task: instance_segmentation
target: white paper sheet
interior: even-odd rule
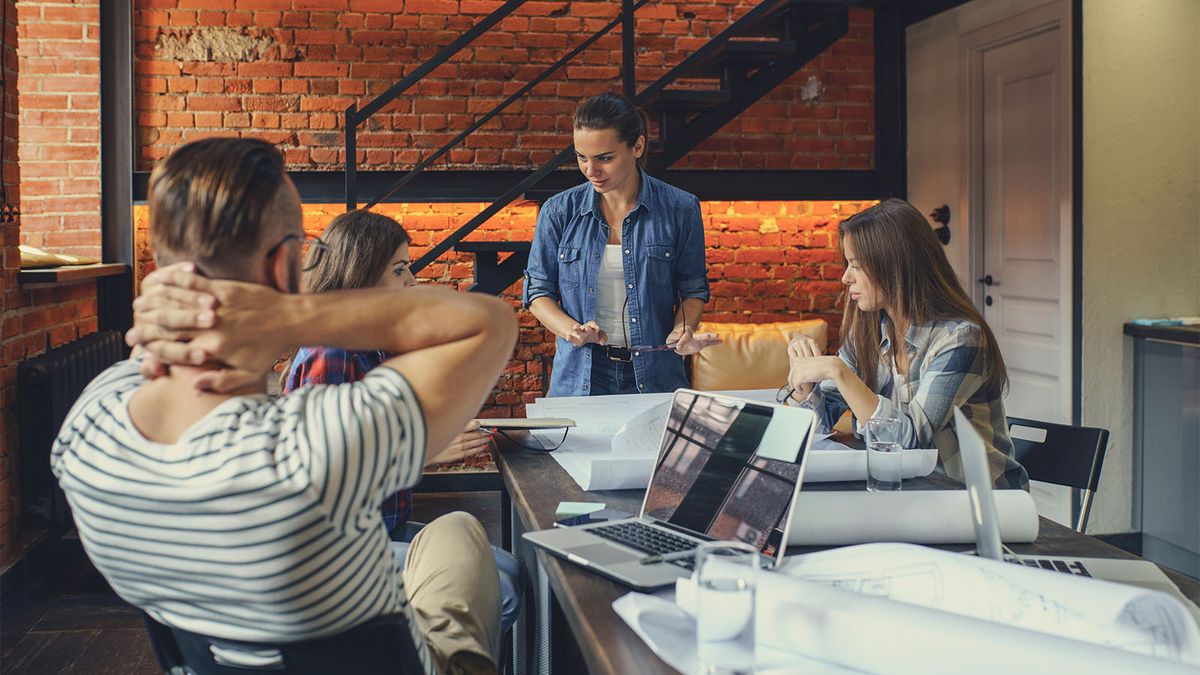
[[[527,416],[567,417],[576,420],[577,426],[571,430],[562,446],[551,455],[584,490],[645,489],[649,483],[673,393],[540,398],[525,407]],[[719,392],[724,394],[751,400],[774,402],[774,390]],[[534,433],[548,447],[553,447],[559,437],[556,432],[542,433]]]
[[[691,674],[698,671],[695,619],[681,609],[667,596],[630,593],[613,602],[613,610],[664,662],[682,673]],[[793,652],[758,644],[755,673],[759,675],[823,675],[829,673],[860,672],[846,667],[810,658]]]
[[[795,502],[788,545],[842,545],[875,542],[906,542],[928,544],[975,543],[975,536],[968,496],[965,490],[916,490],[892,492],[844,491],[806,491],[802,489]],[[1032,542],[1040,530],[1036,507],[1030,495],[1022,490],[995,490],[994,494],[1000,523],[1001,537],[1004,542]]]

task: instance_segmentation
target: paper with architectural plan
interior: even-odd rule
[[[579,397],[540,398],[525,407],[527,417],[560,417],[574,419],[577,425],[568,434],[565,442],[552,455],[584,490],[643,489],[648,485],[667,419],[672,393]],[[828,433],[816,437],[805,475],[805,482],[863,481],[866,477],[866,453],[830,440]],[[910,478],[929,475],[936,466],[937,454],[934,449],[904,449],[903,454],[903,477]],[[719,392],[740,398],[774,403],[775,390],[751,390]],[[555,445],[562,432],[534,433],[547,448]]]
[[[756,636],[760,647],[794,652],[819,662],[833,662],[870,672],[938,672],[1009,673],[1034,667],[1040,672],[1193,673],[1200,662],[1200,630],[1181,602],[1166,593],[905,544],[869,544],[788,558],[781,570],[759,576]],[[645,619],[649,613],[665,614],[653,596],[643,596],[613,607],[640,634],[658,631],[652,646],[688,648],[661,635],[668,627]],[[676,602],[687,614],[694,611],[695,582],[685,578],[677,584]],[[676,616],[679,634],[695,626]],[[679,655],[659,655],[670,663],[681,661]]]
[[[868,492],[864,490],[828,491],[802,489],[795,502],[796,515],[792,520],[788,541],[788,545],[809,545],[832,546],[884,541],[929,544],[975,543],[976,539],[967,490],[904,490],[893,492]],[[994,490],[1001,538],[1004,542],[1032,542],[1037,538],[1039,523],[1036,504],[1025,490]]]
[[[645,489],[650,479],[673,393],[541,398],[526,406],[526,416],[566,417],[576,420],[576,427],[570,431],[564,444],[551,455],[584,490]],[[773,402],[775,392],[771,390],[719,392],[725,394],[756,401]],[[534,433],[549,448],[557,441],[554,433]]]

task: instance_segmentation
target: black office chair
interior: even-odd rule
[[[1017,461],[1023,466],[1031,479],[1075,488],[1084,492],[1075,529],[1079,534],[1085,531],[1093,497],[1098,488],[1100,476],[1109,436],[1108,429],[1070,426],[1012,417],[1007,417],[1009,431],[1014,447]],[[1044,437],[1040,442],[1013,436],[1013,427],[1022,427],[1033,431],[1019,436],[1034,436],[1044,432]]]
[[[285,644],[264,644],[214,638],[163,625],[143,612],[143,617],[156,658],[165,673],[172,675],[245,675],[256,672],[269,672],[281,675],[327,675],[331,673],[354,673],[360,675],[403,675],[424,673],[404,617],[397,614],[382,616],[337,635],[302,642]]]

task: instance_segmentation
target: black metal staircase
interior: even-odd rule
[[[765,0],[639,93],[633,91],[633,12],[650,0],[623,0],[622,13],[438,150],[427,157],[366,206],[372,207],[403,187],[451,149],[616,26],[623,25],[623,80],[627,95],[647,110],[657,127],[657,138],[650,139],[648,165],[651,172],[662,172],[842,37],[848,29],[847,3],[833,0]],[[415,273],[451,249],[475,253],[475,284],[471,290],[498,294],[521,277],[527,260],[529,242],[463,242],[464,238],[521,195],[540,200],[558,190],[537,189],[561,165],[572,158],[573,150],[569,145],[548,162],[530,173],[412,264]],[[360,124],[526,1],[510,0],[401,81],[360,110],[352,105],[345,113],[346,151],[346,208],[357,206],[356,129]],[[502,262],[500,253],[510,254]]]

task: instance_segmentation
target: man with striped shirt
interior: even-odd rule
[[[497,299],[433,288],[296,295],[304,238],[299,196],[286,174],[277,148],[253,139],[207,139],[182,146],[154,170],[149,187],[152,245],[163,268],[145,279],[129,341],[139,346],[134,358],[114,365],[92,381],[68,415],[52,452],[52,466],[67,496],[86,552],[119,595],[165,625],[218,638],[279,644],[332,636],[384,615],[403,615],[426,672],[494,672],[499,648],[499,593],[496,569],[481,525],[465,513],[436,519],[413,541],[403,573],[398,570],[379,511],[384,497],[418,482],[425,464],[453,460],[442,451],[486,398],[512,350],[517,330],[510,307]],[[306,387],[277,400],[265,396],[265,378],[277,355],[307,343],[397,353],[356,384]],[[143,370],[162,373],[148,381]]]

